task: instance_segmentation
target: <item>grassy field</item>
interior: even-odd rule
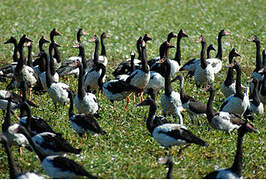
[[[107,79],[113,79],[111,73],[118,64],[130,55],[130,50],[136,50],[135,43],[138,37],[148,33],[152,36],[153,40],[147,46],[147,54],[149,59],[158,55],[159,45],[165,40],[168,33],[172,31],[177,32],[182,28],[190,37],[181,41],[182,64],[192,57],[199,57],[200,44],[196,42],[201,33],[205,38],[208,44],[213,43],[217,49],[216,37],[222,28],[231,33],[231,36],[223,38],[223,63],[228,62],[228,53],[234,47],[243,56],[237,59],[243,71],[241,80],[244,85],[255,67],[255,44],[245,41],[255,34],[261,41],[262,48],[265,48],[266,31],[265,16],[266,1],[260,0],[239,0],[235,1],[227,0],[207,0],[203,1],[195,0],[181,0],[177,1],[171,0],[143,1],[117,0],[113,1],[87,0],[67,0],[63,1],[45,0],[14,0],[12,1],[0,1],[0,64],[5,64],[12,61],[12,46],[3,44],[11,35],[19,39],[24,33],[34,40],[34,53],[38,53],[38,40],[43,35],[48,38],[51,30],[55,27],[64,35],[60,37],[56,37],[56,41],[63,46],[60,48],[63,59],[78,54],[77,50],[71,48],[76,41],[76,31],[81,27],[91,35],[83,38],[87,56],[90,56],[94,49],[94,44],[88,43],[88,39],[95,33],[99,36],[104,31],[111,37],[105,40],[109,62],[107,69]],[[97,121],[106,132],[107,136],[89,136],[88,139],[79,137],[70,127],[68,121],[68,105],[64,107],[60,106],[57,115],[53,113],[54,108],[50,98],[45,94],[40,96],[34,95],[32,100],[41,106],[37,109],[33,109],[33,115],[43,117],[57,131],[62,133],[75,147],[84,149],[80,156],[66,155],[83,165],[88,171],[102,178],[165,178],[167,171],[164,166],[157,163],[158,158],[164,156],[166,151],[150,136],[145,126],[144,118],[147,117],[148,108],[136,108],[136,103],[131,101],[127,113],[123,109],[125,102],[115,103],[114,109],[108,100],[103,95],[99,100],[101,108],[99,112],[102,118]],[[236,148],[237,132],[230,135],[210,128],[205,117],[199,117],[205,125],[200,127],[196,124],[191,123],[189,116],[185,114],[184,123],[191,131],[209,143],[209,147],[204,148],[193,145],[186,149],[181,157],[176,157],[180,147],[173,147],[174,172],[172,178],[201,178],[216,167],[228,167],[232,165]],[[266,152],[265,146],[266,134],[266,113],[255,117],[254,126],[259,130],[261,134],[249,134],[245,136],[243,146],[244,150],[243,157],[243,178],[266,178],[265,164]],[[13,152],[23,171],[33,171],[39,174],[45,175],[36,156],[31,152],[24,150],[23,156],[19,157],[16,147],[12,147]],[[224,66],[222,71],[217,75],[215,84],[216,92],[214,106],[218,110],[224,99],[220,89],[221,84],[225,78],[227,70]],[[207,103],[208,93],[198,91],[193,80],[188,80],[184,83],[187,94]],[[1,145],[0,152],[0,178],[8,178],[8,168],[6,156]],[[77,79],[72,78],[68,83],[77,93]],[[175,90],[179,92],[179,86],[177,82],[173,86]],[[170,50],[170,57],[174,56],[175,50]],[[5,89],[7,84],[1,83],[1,89]],[[4,120],[1,112],[0,124]],[[156,101],[159,106],[160,95]],[[174,45],[176,40],[171,40]],[[157,113],[161,113],[159,107]],[[177,120],[170,118],[173,122]],[[17,121],[13,117],[13,122]]]

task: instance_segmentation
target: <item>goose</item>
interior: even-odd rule
[[[242,118],[238,115],[230,112],[222,112],[224,111],[217,112],[214,110],[212,105],[213,103],[215,92],[211,85],[210,85],[205,88],[210,94],[210,97],[209,97],[207,105],[207,109],[206,113],[207,115],[207,119],[211,126],[216,129],[228,132],[230,134],[234,129],[238,129],[241,125],[245,123],[245,121],[241,119]]]
[[[230,67],[228,69],[227,75],[225,80],[222,84],[221,88],[222,92],[225,97],[229,97],[231,95],[236,93],[236,89],[235,85],[236,86],[233,76],[233,69],[234,68]],[[242,57],[241,56],[235,49],[234,47],[230,52],[229,55],[229,64],[233,63],[233,58],[238,56]]]
[[[24,103],[21,103],[16,107],[20,109],[20,117],[19,124],[25,127],[29,130],[30,134],[32,137],[40,133],[45,132],[50,132],[56,134],[57,134],[45,120],[41,118],[36,116],[32,116],[31,109],[27,102],[22,102]]]
[[[131,73],[129,77],[126,79],[126,83],[130,84],[130,85],[135,87],[139,89],[141,93],[141,100],[143,97],[143,92],[145,87],[148,83],[150,79],[150,69],[147,63],[146,45],[145,41],[143,40],[141,44],[141,54],[142,52],[141,61],[142,65],[141,69],[137,69]]]
[[[165,164],[167,166],[168,170],[167,174],[166,179],[172,179],[172,175],[173,167],[174,164],[171,157],[170,157],[167,156],[163,158],[159,158],[158,163],[161,164]]]
[[[266,70],[266,52],[264,49],[263,51],[263,56],[264,62],[263,60],[264,67],[265,68],[260,71],[263,73],[264,73],[264,77],[262,81],[260,81],[259,88],[259,97],[261,102],[265,105],[266,103],[266,76],[265,78]]]
[[[128,73],[119,75],[118,76],[117,75],[115,79],[126,81],[126,80],[130,75],[132,72],[136,70],[135,64],[134,60],[135,62],[135,54],[132,50],[130,56],[131,57],[130,62],[130,68]]]
[[[39,57],[33,62],[34,69],[35,71],[38,75],[45,71],[45,64],[44,60]],[[46,51],[43,49],[43,45],[47,43],[50,43],[49,39],[48,41],[43,35],[39,40],[39,52],[40,50],[39,54],[40,54],[44,51]]]
[[[83,79],[84,75],[83,64],[80,62],[78,62],[79,71],[78,86],[78,93],[74,98],[74,104],[77,109],[79,113],[92,114],[92,115],[96,113],[99,109],[99,106],[95,95],[89,92],[86,92],[84,88],[84,84]],[[84,47],[80,43],[75,46],[77,48],[79,48],[81,55],[82,59],[86,58],[85,57],[84,51]],[[102,69],[102,73],[98,79],[101,80],[105,74],[105,66],[101,64],[99,64],[98,67],[100,67]]]
[[[46,60],[45,65],[46,65],[45,70],[46,68],[46,72],[42,72],[39,76],[42,88],[42,89],[46,91],[47,90],[46,75],[48,68],[48,64],[50,67],[50,69],[52,80],[57,83],[59,82],[59,74],[56,72],[54,60],[51,60],[50,58],[50,63],[46,61],[49,60],[44,58],[42,59]],[[49,48],[49,57],[52,57],[52,52],[55,48],[56,47],[60,47],[60,45],[56,43],[50,43]]]
[[[80,114],[74,114],[73,105],[73,99],[74,95],[72,91],[70,91],[69,94],[70,104],[69,111],[68,116],[69,114],[69,122],[71,126],[74,130],[79,136],[83,136],[86,132],[87,133],[106,134],[106,132],[102,130],[98,123],[95,119],[95,115],[85,114],[84,113]]]
[[[253,132],[257,133],[258,131],[250,124],[246,121],[238,130],[237,147],[233,164],[230,168],[223,169],[219,169],[210,173],[203,178],[208,179],[237,179],[242,178],[242,158],[243,160],[242,152],[243,154],[242,144],[244,135],[249,132]]]
[[[215,72],[211,64],[208,64],[204,56],[205,56],[205,51],[206,43],[202,35],[201,35],[199,39],[200,44],[201,42],[202,47],[200,60],[200,64],[197,64],[194,74],[194,78],[196,85],[198,88],[202,86],[202,85],[211,84],[213,81],[214,83],[215,75],[214,77]]]
[[[103,32],[100,37],[101,47],[101,52],[99,56],[99,60],[97,60],[105,66],[107,66],[108,60],[106,54],[106,48],[104,43],[104,39],[110,37],[104,32]],[[92,61],[90,62],[93,62],[94,54],[92,54]],[[91,64],[90,66],[92,66]]]
[[[44,177],[38,175],[32,172],[22,173],[19,168],[15,160],[14,160],[10,146],[10,144],[6,137],[2,135],[0,138],[0,143],[2,143],[5,149],[5,151],[7,155],[9,170],[9,178],[12,179],[36,179],[36,180],[40,179],[44,179]]]
[[[171,68],[171,77],[174,77],[177,72],[179,71],[181,64],[181,56],[180,43],[182,38],[184,37],[188,37],[188,35],[181,29],[178,34],[177,36],[177,40],[176,51],[175,56],[173,60],[170,60]],[[158,65],[156,65],[157,63],[154,65],[150,65],[151,67],[151,69],[153,72],[155,68],[156,70],[156,66],[160,66],[160,62]],[[168,59],[168,51],[166,51],[165,55]]]
[[[183,110],[181,98],[180,100],[180,94],[172,89],[171,85],[170,74],[170,70],[171,66],[168,58],[165,58],[163,64],[164,67],[163,67],[165,75],[165,92],[161,97],[161,108],[162,106],[164,116],[169,115],[179,116],[178,117],[180,122],[178,122],[182,125],[183,124],[181,112]]]
[[[55,68],[58,69],[61,65],[61,57],[57,46],[53,46],[54,48],[54,54],[51,58],[50,56],[50,59],[53,59],[55,64]],[[55,27],[50,33],[50,39],[51,43],[55,43],[54,37],[56,36],[60,36],[62,35],[58,30],[57,31]]]
[[[148,130],[154,139],[162,146],[166,148],[169,148],[176,145],[178,146],[181,145],[193,143],[202,146],[208,146],[208,144],[204,141],[192,133],[184,126],[180,124],[172,123],[167,122],[166,120],[162,121],[160,120],[156,120],[154,124],[154,119],[162,119],[161,115],[160,117],[155,115],[156,111],[156,105],[154,101],[150,98],[148,98],[141,103],[137,105],[137,107],[142,106],[149,106],[149,113],[148,118],[146,121],[146,125]]]
[[[211,58],[210,53],[212,50],[215,51],[217,50],[213,47],[213,44],[210,44],[207,49],[207,59]]]
[[[94,178],[98,178],[97,177],[92,175],[85,170],[82,166],[78,164],[74,161],[65,157],[60,156],[58,155],[48,156],[42,153],[36,146],[27,130],[22,126],[19,127],[19,132],[25,135],[25,136],[28,140],[30,144],[39,158],[41,162],[42,167],[48,176],[54,179],[57,178],[61,179],[70,178],[77,178],[83,176],[85,176],[90,179]]]
[[[6,115],[4,121],[4,122],[2,125],[2,135],[4,135],[11,146],[12,145],[17,145],[19,146],[19,150],[21,156],[22,154],[22,147],[25,147],[29,145],[29,143],[23,134],[17,133],[19,125],[20,124],[15,124],[11,125],[10,119],[11,107],[11,98],[12,97],[8,98],[8,102]]]
[[[6,42],[3,43],[6,44],[12,44],[14,45],[13,54],[12,56],[13,62],[5,65],[2,67],[1,67],[0,71],[0,75],[4,77],[12,78],[14,75],[15,68],[17,64],[19,59],[18,56],[18,44],[16,38],[15,39],[12,35]]]
[[[248,94],[244,94],[242,91],[241,82],[241,70],[239,64],[234,60],[235,61],[231,64],[227,66],[229,67],[233,67],[234,70],[235,68],[237,72],[236,81],[236,93],[226,98],[220,109],[220,111],[229,112],[234,113],[239,115],[243,115],[244,113],[250,105],[249,103],[249,99]]]
[[[134,64],[136,69],[140,69],[141,67],[142,52],[141,51],[141,44],[144,39],[145,43],[152,40],[152,38],[147,34],[145,34],[143,38],[140,36],[137,41],[136,45],[138,54],[138,58],[136,59],[135,57],[134,62]],[[131,68],[130,59],[126,59],[128,60],[121,62],[112,74],[117,78],[119,78],[119,75],[126,74],[130,74],[131,72]]]
[[[230,33],[223,30],[221,30],[218,35],[217,41],[218,43],[218,50],[215,58],[206,59],[207,63],[210,64],[215,74],[219,72],[221,70],[222,66],[222,37],[230,35]],[[188,61],[188,62],[181,67],[179,71],[188,71],[190,76],[193,76],[196,68],[201,61],[197,58],[195,58]]]
[[[255,35],[248,40],[250,42],[254,42],[256,45],[256,67],[252,74],[252,77],[256,78],[260,81],[262,81],[263,77],[263,75],[258,72],[262,67],[263,69],[263,65],[261,61],[261,57],[260,50],[261,48],[260,41],[256,35]],[[252,87],[251,92],[253,92],[253,88]]]
[[[68,58],[69,59],[63,61],[61,65],[57,70],[58,73],[60,77],[67,76],[74,74],[76,78],[79,74],[79,71],[77,67],[75,65],[77,64],[74,62],[78,61],[82,62],[82,57],[81,59],[80,54],[77,55],[79,56],[72,56]],[[83,35],[87,35],[88,33],[82,30],[84,29],[80,28],[77,33],[77,42],[79,43],[83,43],[81,42],[81,38]],[[86,59],[83,63],[83,66],[86,70],[87,68]]]
[[[94,37],[88,41],[96,43],[95,44],[95,49],[93,63],[94,61],[94,65],[90,68],[89,69],[84,76],[84,81],[83,83],[86,90],[88,92],[96,91],[99,87],[98,84],[98,80],[103,73],[103,67],[106,67],[101,65],[104,65],[98,62],[99,58],[98,52],[99,46],[99,40],[97,36],[98,35],[94,35]],[[105,73],[102,80],[105,81]]]
[[[49,132],[41,132],[43,133],[36,134],[36,135],[32,137],[32,140],[35,144],[36,148],[37,148],[44,154],[48,156],[57,155],[64,155],[67,153],[80,154],[81,150],[82,149],[77,149],[72,147],[72,146],[67,140],[63,138],[61,134],[57,134]]]
[[[207,106],[207,105],[199,101],[198,101],[192,97],[186,94],[184,88],[184,78],[181,74],[176,77],[180,82],[180,97],[182,104],[183,108],[187,110],[193,123],[194,123],[194,118],[196,117],[198,120],[197,115],[206,114]],[[201,125],[199,119],[198,121],[198,125]]]

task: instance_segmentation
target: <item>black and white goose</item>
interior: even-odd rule
[[[2,135],[0,138],[0,143],[2,143],[5,149],[5,151],[7,155],[9,171],[9,178],[12,179],[36,179],[36,180],[40,179],[44,179],[44,177],[42,177],[32,172],[22,173],[19,168],[16,162],[13,157],[11,149],[10,144],[6,137]]]
[[[206,113],[207,115],[207,119],[211,126],[216,129],[228,132],[229,133],[235,129],[238,129],[241,125],[245,123],[245,121],[241,119],[241,117],[240,116],[230,112],[222,112],[224,111],[216,112],[213,108],[213,102],[215,94],[215,90],[210,85],[205,88],[210,94],[207,105],[207,109]]]
[[[207,59],[211,58],[210,53],[212,50],[215,51],[217,50],[213,47],[213,44],[210,44],[207,49]]]
[[[53,59],[55,64],[55,68],[58,69],[61,65],[61,56],[57,46],[53,46],[54,48],[54,53],[52,57],[49,58],[52,59]],[[54,37],[56,36],[60,36],[62,35],[59,31],[54,28],[50,33],[50,39],[51,43],[55,43]]]
[[[77,109],[79,113],[90,114],[95,114],[99,110],[99,106],[95,95],[89,92],[86,92],[84,88],[84,81],[83,83],[84,73],[83,64],[80,62],[78,62],[79,71],[78,86],[78,93],[74,98],[74,104]],[[80,43],[75,46],[75,47],[79,48],[81,55],[82,59],[86,58],[85,57],[84,51],[84,47]],[[101,71],[102,73],[98,79],[98,80],[102,80],[104,75],[105,75],[105,66],[102,64],[98,64],[97,66],[101,68]]]
[[[102,80],[105,81],[105,75],[102,68],[106,66],[102,66],[103,64],[99,62],[99,56],[98,52],[99,48],[99,40],[97,36],[95,34],[93,38],[88,41],[96,43],[95,44],[95,49],[93,63],[95,64],[86,72],[85,73],[84,78],[84,82],[83,83],[85,88],[87,92],[90,92],[95,91],[99,89],[98,82],[98,80],[103,73],[104,75]]]
[[[180,97],[182,104],[183,108],[186,109],[189,114],[192,121],[194,124],[194,118],[199,119],[197,117],[197,116],[202,114],[206,114],[207,106],[207,105],[201,102],[186,94],[184,88],[184,78],[180,73],[180,75],[176,77],[176,78],[180,80]],[[200,121],[198,120],[198,124],[200,125]]]
[[[1,66],[0,72],[0,76],[11,78],[15,75],[14,74],[15,68],[17,64],[19,59],[18,56],[18,44],[16,39],[12,36],[11,35],[10,39],[9,39],[5,42],[3,43],[6,44],[12,44],[14,45],[13,54],[12,56],[13,62],[5,65],[2,67]]]
[[[252,77],[256,78],[260,81],[262,81],[263,77],[263,75],[262,74],[258,72],[262,67],[263,69],[263,63],[262,65],[260,50],[261,48],[260,41],[256,35],[255,35],[248,40],[250,42],[254,42],[256,45],[256,67],[252,74]],[[253,92],[253,88],[252,87],[251,92]]]
[[[171,115],[178,116],[180,122],[179,122],[182,126],[183,122],[181,112],[183,110],[181,98],[180,100],[180,94],[172,89],[171,82],[170,72],[171,66],[168,58],[165,58],[163,64],[163,68],[165,80],[165,92],[161,97],[161,106],[163,110],[163,114],[166,116],[167,115]]]
[[[202,146],[208,146],[208,144],[204,141],[192,133],[184,126],[180,124],[172,123],[170,123],[166,121],[163,122],[165,123],[159,123],[163,121],[158,120],[154,122],[155,119],[161,119],[160,117],[156,116],[156,105],[154,101],[152,99],[149,98],[136,106],[149,106],[149,113],[148,118],[146,121],[146,125],[148,130],[156,141],[162,146],[168,148],[169,148],[176,145],[181,145],[193,143]]]
[[[167,174],[166,179],[172,179],[173,166],[174,164],[171,157],[169,157],[167,156],[163,158],[159,158],[158,161],[159,164],[165,164],[167,166],[168,170]]]
[[[266,71],[266,52],[264,49],[263,51],[263,59],[264,59],[263,61],[264,67],[261,71],[262,74],[263,72],[264,76],[264,77],[262,81],[260,81],[259,88],[259,97],[261,102],[265,105],[266,103],[266,75],[265,77]]]
[[[48,70],[48,65],[49,65],[51,76],[53,81],[57,83],[58,81],[59,83],[59,75],[56,71],[55,63],[53,59],[52,61],[51,58],[50,58],[50,64],[48,61],[49,59],[42,58],[47,62],[45,62],[46,68],[45,66],[46,71],[41,73],[39,76],[42,88],[42,89],[46,91],[47,90],[46,75],[46,74]],[[52,57],[52,53],[55,48],[56,47],[60,47],[60,45],[56,43],[50,43],[49,48],[49,57]]]
[[[108,62],[107,56],[106,53],[106,48],[104,43],[104,39],[110,37],[104,32],[103,32],[100,37],[101,47],[101,52],[99,56],[99,60],[98,61],[104,65],[107,66]],[[94,54],[92,54],[92,59],[94,58]],[[92,60],[91,62],[93,62]]]
[[[237,147],[233,164],[230,168],[223,169],[219,169],[210,173],[203,178],[208,179],[237,179],[241,178],[242,180],[242,174],[243,154],[242,156],[243,152],[242,144],[244,135],[249,132],[253,132],[257,133],[258,131],[250,124],[246,121],[238,130]]]
[[[240,115],[240,116],[244,114],[244,113],[250,105],[249,100],[248,94],[242,92],[241,81],[241,70],[239,65],[234,59],[234,62],[227,66],[232,67],[234,68],[232,69],[236,69],[237,73],[236,78],[236,93],[226,98],[220,109],[220,111],[229,112],[234,113]],[[247,89],[249,89],[248,87]]]
[[[223,30],[221,30],[218,35],[217,41],[218,43],[218,50],[215,58],[206,59],[207,63],[212,65],[210,66],[213,70],[215,74],[219,72],[221,70],[222,66],[222,37],[225,36],[230,35],[230,33]],[[200,63],[200,59],[199,58],[195,58],[188,61],[188,62],[181,67],[179,71],[188,71],[189,73],[189,75],[193,76],[194,72],[196,68]]]
[[[57,73],[58,73],[60,77],[68,76],[73,74],[74,75],[77,77],[79,74],[79,70],[76,63],[78,61],[83,63],[83,65],[84,68],[87,69],[86,60],[83,61],[85,62],[82,62],[82,59],[80,54],[79,52],[78,56],[72,56],[62,62],[60,67],[57,69]],[[77,41],[78,43],[82,43],[81,41],[81,37],[88,34],[88,33],[84,31],[82,30],[84,29],[80,28],[77,33]]]
[[[37,148],[35,144],[32,140],[27,130],[22,126],[19,127],[19,132],[24,134],[25,136],[28,140],[30,144],[39,158],[41,162],[42,167],[45,171],[49,177],[54,178],[64,179],[65,178],[76,178],[84,176],[90,179],[94,178],[98,178],[97,177],[92,175],[85,170],[82,166],[78,164],[74,161],[65,157],[62,157],[58,155],[50,156],[45,155]]]
[[[83,134],[87,133],[106,134],[106,132],[102,130],[95,118],[95,115],[86,114],[82,113],[78,114],[74,114],[73,104],[73,98],[74,96],[72,91],[70,91],[69,94],[70,104],[69,111],[68,116],[69,114],[69,122],[71,126],[79,136],[83,136]]]
[[[236,85],[234,80],[234,76],[233,69],[234,68],[230,67],[228,69],[227,75],[225,80],[222,84],[221,88],[222,92],[223,93],[225,97],[227,97],[231,95],[236,93],[236,87],[235,87]],[[229,55],[229,64],[233,63],[233,58],[238,56],[242,56],[237,52],[236,51],[234,47],[230,52]]]

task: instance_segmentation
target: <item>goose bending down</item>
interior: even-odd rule
[[[219,169],[210,173],[203,178],[208,179],[237,179],[242,178],[242,167],[243,151],[242,144],[244,135],[249,132],[253,132],[257,133],[258,131],[250,124],[246,121],[238,130],[237,147],[233,164],[230,168],[223,169]]]
[[[265,50],[263,51],[264,55],[264,69],[261,70],[261,71],[264,75],[264,77],[262,81],[260,81],[259,88],[259,97],[261,102],[265,105],[266,103],[266,75],[265,77],[266,71],[266,52]]]
[[[172,146],[179,145],[177,146],[192,143],[202,146],[208,146],[208,144],[204,141],[192,133],[184,126],[180,124],[166,122],[164,121],[166,123],[157,123],[163,121],[158,121],[158,120],[154,122],[155,119],[161,119],[159,115],[159,117],[155,115],[156,111],[156,105],[154,101],[149,98],[136,106],[149,106],[149,113],[148,118],[146,121],[146,125],[148,130],[154,139],[162,146],[168,148]]]
[[[86,92],[84,88],[84,84],[83,79],[84,75],[83,64],[79,62],[78,63],[79,70],[78,87],[78,93],[74,98],[74,104],[77,109],[79,113],[92,114],[94,114],[98,112],[99,106],[95,95],[89,92]],[[101,64],[96,65],[101,68],[102,73],[98,79],[98,80],[102,81],[103,78],[105,74],[105,66]],[[78,47],[80,50],[81,56],[83,60],[85,57],[84,51],[84,47],[80,44],[76,44],[78,45],[74,47]]]
[[[222,84],[221,88],[222,92],[223,93],[225,97],[229,97],[231,95],[236,93],[236,87],[235,87],[236,85],[234,79],[233,69],[234,68],[230,67],[228,69],[227,75],[225,80]],[[229,55],[229,64],[233,63],[233,58],[238,56],[242,56],[237,52],[236,51],[234,47],[230,52]]]
[[[85,88],[87,92],[90,92],[95,91],[99,89],[98,82],[98,80],[103,73],[104,75],[102,80],[105,81],[105,72],[102,71],[104,71],[103,69],[105,66],[101,63],[99,61],[99,56],[98,52],[99,46],[99,40],[97,36],[95,34],[94,36],[91,40],[90,38],[90,42],[94,42],[95,44],[95,49],[93,63],[95,64],[86,72],[85,73],[84,78],[84,82],[83,83]]]
[[[167,166],[168,170],[167,174],[166,179],[172,179],[172,175],[173,167],[174,164],[171,157],[170,157],[167,156],[163,158],[159,158],[158,163],[161,164],[165,164]]]
[[[103,128],[101,128],[96,120],[94,115],[86,114],[74,114],[73,105],[73,96],[74,96],[72,91],[70,91],[69,94],[70,103],[69,112],[69,122],[71,126],[79,136],[83,136],[83,134],[87,133],[106,134],[106,132],[101,129]]]
[[[0,143],[2,143],[5,149],[5,151],[7,155],[9,170],[9,178],[12,179],[36,179],[36,180],[40,179],[44,179],[44,178],[32,172],[22,173],[19,168],[15,160],[14,160],[10,145],[10,144],[6,137],[2,135],[0,138]]]
[[[180,94],[172,89],[171,85],[170,70],[170,64],[169,59],[165,58],[163,63],[163,67],[165,76],[165,92],[161,97],[161,105],[163,110],[163,114],[166,116],[167,115],[171,115],[178,116],[180,122],[178,122],[182,125],[183,124],[181,112],[183,110],[181,98],[180,100]]]
[[[18,56],[18,44],[16,39],[12,36],[5,42],[3,43],[6,44],[12,44],[14,45],[13,54],[12,56],[13,62],[9,64],[7,64],[2,67],[1,66],[0,72],[0,76],[11,78],[15,75],[14,74],[15,68],[17,64],[19,59]]]
[[[207,105],[201,102],[196,100],[192,97],[186,94],[184,88],[184,77],[181,75],[180,75],[176,78],[180,80],[180,97],[182,104],[183,108],[187,110],[193,123],[194,123],[194,118],[196,117],[198,119],[197,116],[197,115],[206,114],[207,109]],[[200,125],[200,121],[198,120],[198,125]]]
[[[57,134],[49,132],[41,132],[43,133],[36,134],[36,135],[32,137],[32,140],[35,144],[36,148],[37,148],[44,154],[48,156],[57,155],[63,155],[67,153],[80,154],[81,150],[82,149],[77,149],[72,147],[72,146],[67,140],[63,138],[61,134]]]
[[[256,45],[256,67],[252,74],[252,77],[256,78],[260,81],[262,81],[263,77],[263,74],[262,74],[258,72],[262,67],[263,69],[263,65],[261,61],[261,56],[260,52],[261,54],[260,50],[261,48],[260,41],[256,35],[255,35],[248,40],[250,42],[254,42]],[[251,92],[253,92],[253,88],[252,87]]]
[[[245,123],[245,121],[241,119],[242,118],[238,115],[230,112],[222,112],[224,111],[217,112],[214,110],[212,105],[213,103],[215,91],[212,87],[213,86],[208,86],[205,88],[208,92],[209,90],[210,96],[207,105],[207,109],[206,113],[207,115],[207,119],[212,127],[219,130],[225,131],[229,133],[235,129],[238,129],[241,125]]]
[[[206,60],[207,62],[207,64],[211,64],[211,66],[215,74],[219,72],[221,70],[222,66],[222,37],[225,36],[230,35],[230,33],[223,30],[221,30],[218,35],[217,41],[218,43],[218,50],[216,56],[216,58],[211,58]],[[195,58],[191,60],[190,60],[184,65],[181,67],[179,71],[188,71],[191,76],[193,75],[196,68],[200,63],[201,62],[200,59],[196,58]]]
[[[236,80],[236,93],[226,98],[220,109],[220,111],[229,112],[234,113],[240,115],[240,116],[244,114],[244,113],[250,105],[249,103],[249,99],[248,94],[242,92],[241,81],[241,70],[239,64],[234,60],[235,61],[231,64],[227,66],[232,67],[234,68],[232,69],[236,69],[237,73]],[[249,89],[248,87],[247,89]]]
[[[91,179],[93,178],[97,178],[86,171],[82,166],[78,164],[74,161],[65,157],[62,157],[58,155],[50,156],[48,156],[44,154],[38,149],[33,141],[30,136],[27,130],[22,126],[19,127],[19,132],[24,134],[25,136],[28,140],[30,144],[39,158],[40,159],[42,168],[44,169],[48,176],[54,179],[55,178],[63,179],[66,178],[77,178],[82,176],[86,176],[86,177]]]
[[[77,64],[74,62],[78,61],[83,63],[83,65],[83,66],[86,70],[86,60],[83,62],[82,61],[82,59],[80,54],[79,52],[78,56],[74,56],[70,57],[66,60],[64,60],[61,64],[61,66],[57,69],[57,73],[58,73],[60,77],[67,76],[74,74],[77,77],[79,75],[79,71],[78,67],[74,66]],[[87,35],[88,33],[82,30],[84,29],[80,28],[77,33],[77,42],[79,43],[83,43],[81,42],[81,38],[83,35]]]
[[[179,71],[181,64],[181,56],[180,43],[182,38],[184,37],[188,37],[188,35],[181,29],[178,34],[177,36],[177,40],[176,51],[175,56],[173,60],[169,60],[171,67],[171,77],[174,77],[177,72]],[[152,71],[156,71],[157,66],[160,66],[160,62],[159,64],[155,63],[155,64],[150,65]],[[168,50],[167,50],[164,56],[168,58]]]

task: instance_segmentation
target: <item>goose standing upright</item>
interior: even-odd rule
[[[266,71],[266,52],[264,49],[263,51],[263,61],[264,67],[261,71],[264,75],[263,79],[264,80],[260,81],[259,88],[259,97],[261,102],[265,105],[266,103],[266,75],[265,77]]]
[[[233,69],[234,68],[230,67],[229,66],[226,78],[221,87],[222,93],[223,93],[225,97],[229,97],[231,95],[236,93],[236,89],[235,85],[236,86],[233,75]],[[230,52],[229,55],[229,64],[233,63],[233,58],[238,56],[242,56],[237,52],[236,51],[234,47]]]
[[[83,64],[80,62],[78,62],[79,71],[78,86],[78,93],[74,98],[74,104],[77,109],[79,113],[91,114],[95,114],[98,111],[99,107],[97,100],[95,95],[89,92],[86,92],[84,88],[83,79],[84,75]],[[82,59],[85,59],[84,46],[83,48],[82,44],[79,43],[73,47],[79,48],[79,49],[81,56]],[[105,74],[105,66],[101,64],[96,65],[102,69],[102,73],[98,79],[102,80],[102,79]]]
[[[182,126],[183,124],[181,112],[183,110],[181,98],[180,100],[180,94],[172,89],[171,84],[171,79],[170,74],[171,66],[168,58],[165,58],[164,61],[163,65],[165,81],[165,92],[161,97],[161,105],[163,110],[163,114],[166,116],[167,115],[171,115],[178,116],[180,122],[179,122]]]
[[[210,44],[207,49],[207,59],[211,58],[210,53],[212,50],[215,51],[217,50],[213,47],[213,44]]]
[[[258,131],[250,124],[246,121],[238,130],[237,147],[233,164],[231,167],[232,168],[223,169],[219,169],[210,173],[203,178],[208,179],[237,179],[242,178],[242,161],[243,157],[242,155],[243,151],[242,144],[244,135],[249,132],[253,132],[257,133]]]
[[[99,56],[99,60],[97,60],[105,66],[107,66],[108,62],[108,61],[106,53],[106,48],[104,43],[104,39],[109,37],[107,35],[105,32],[103,32],[100,37],[101,47],[101,52]],[[94,56],[95,55],[92,55],[92,59]]]
[[[60,53],[57,46],[53,46],[54,48],[54,55],[51,57],[49,58],[54,61],[56,69],[58,69],[61,65],[61,58]],[[55,27],[50,33],[50,39],[51,43],[55,43],[54,37],[56,36],[60,36],[62,35],[58,30],[57,31]]]
[[[249,103],[249,99],[248,94],[244,94],[242,91],[241,82],[241,70],[239,65],[234,59],[234,62],[229,65],[229,67],[233,67],[234,70],[235,68],[237,72],[236,81],[236,93],[226,98],[220,109],[220,111],[229,112],[234,113],[240,115],[240,116],[244,114],[244,113],[250,105]]]
[[[40,179],[44,179],[44,178],[32,172],[30,172],[24,173],[20,172],[19,168],[15,160],[14,160],[10,146],[10,144],[5,136],[2,135],[0,138],[0,143],[2,143],[5,149],[5,151],[7,155],[9,170],[9,178],[12,179],[36,179],[36,180]]]
[[[44,60],[39,57],[33,62],[34,69],[35,71],[38,75],[45,71],[45,64]],[[43,45],[47,43],[50,43],[49,39],[48,41],[44,36],[42,36],[39,41],[39,46],[38,44],[39,48],[40,54],[46,50],[43,49]]]
[[[43,168],[48,175],[49,176],[54,179],[55,178],[63,179],[66,178],[77,178],[81,176],[85,176],[90,179],[98,177],[96,177],[88,173],[82,166],[78,164],[74,161],[65,157],[57,156],[59,155],[52,156],[48,156],[43,154],[36,146],[32,140],[27,130],[22,126],[19,127],[19,132],[24,134],[25,136],[28,140],[30,144],[39,158],[41,162],[41,164]]]

